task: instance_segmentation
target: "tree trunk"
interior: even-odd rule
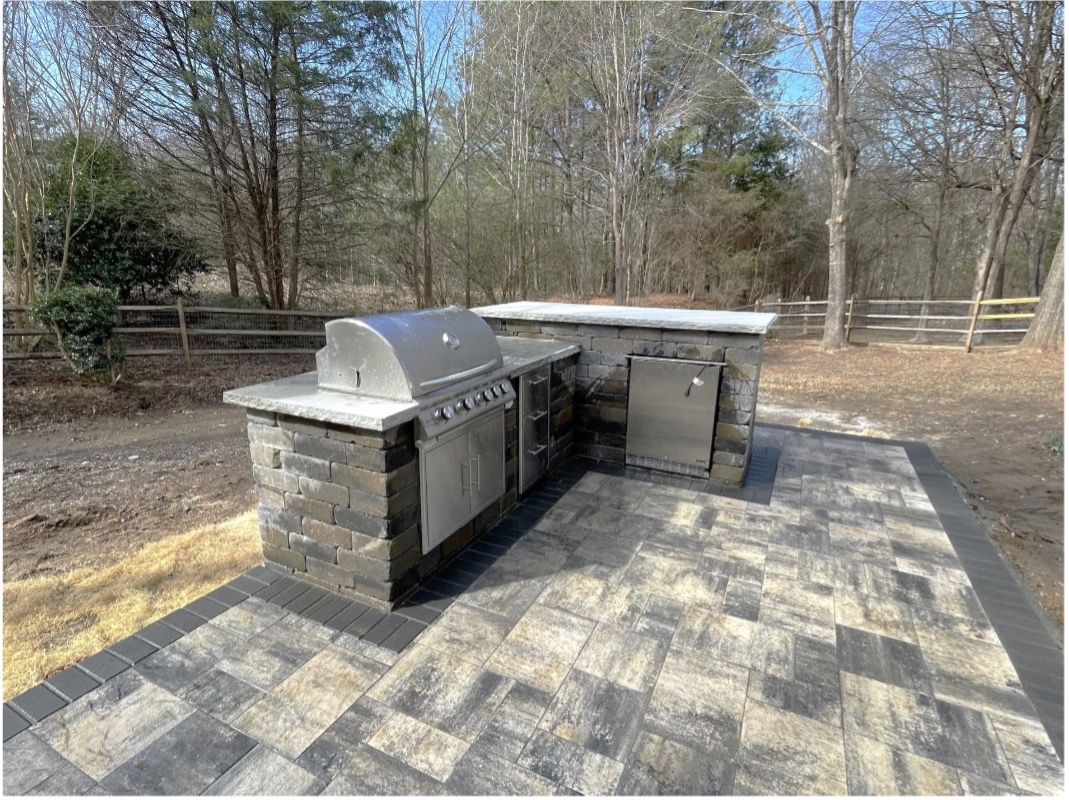
[[[1045,350],[1061,351],[1063,347],[1064,313],[1064,271],[1063,238],[1059,242],[1055,250],[1050,272],[1048,276],[1033,319],[1026,334],[1021,343],[1021,347]]]
[[[826,352],[836,351],[846,346],[843,325],[845,314],[847,240],[846,190],[837,180],[833,190],[831,209],[831,215],[828,220],[829,242],[828,300],[821,349]]]

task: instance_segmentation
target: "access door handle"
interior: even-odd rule
[[[460,465],[460,470],[461,490],[462,494],[467,493],[471,493],[470,471],[471,469],[470,461],[466,463],[463,460]],[[466,465],[469,470],[469,483],[465,486],[464,477],[464,469]]]
[[[469,460],[469,482],[471,490],[481,489],[481,463],[480,456],[476,455],[475,457]],[[471,462],[475,463],[474,467],[471,466]]]

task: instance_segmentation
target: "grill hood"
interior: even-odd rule
[[[466,309],[451,305],[444,308],[409,311],[335,320],[325,323],[326,346],[316,354],[318,384],[321,388],[396,400],[415,400],[449,386],[501,368],[504,362],[494,333],[481,317]]]

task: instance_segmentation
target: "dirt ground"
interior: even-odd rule
[[[4,577],[7,581],[65,572],[76,567],[109,563],[150,541],[238,515],[255,506],[243,411],[220,403],[223,390],[314,369],[312,355],[302,357],[221,357],[203,359],[187,371],[173,359],[130,359],[123,382],[113,389],[82,385],[57,362],[6,362],[3,373],[3,461]],[[858,346],[837,355],[825,355],[809,344],[769,342],[762,371],[759,420],[927,441],[963,488],[970,503],[1003,554],[1034,593],[1060,632],[1063,620],[1063,457],[1047,448],[1052,436],[1063,430],[1063,357],[994,350],[966,355],[958,350]]]
[[[58,573],[89,564],[107,564],[153,540],[233,517],[255,506],[243,410],[220,402],[224,390],[314,369],[314,356],[218,357],[197,363],[188,372],[173,358],[130,358],[123,381],[114,388],[82,384],[58,361],[5,362],[3,378],[3,459],[4,579],[9,581]]]

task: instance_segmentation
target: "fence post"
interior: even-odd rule
[[[803,337],[808,336],[809,330],[810,297],[810,295],[806,295],[805,298],[804,314],[803,319]]]
[[[965,342],[965,349],[966,353],[971,352],[972,343],[975,329],[980,310],[982,294],[982,290],[978,290],[975,295]]]
[[[848,312],[845,333],[845,340],[848,345],[851,331],[854,312],[855,301],[856,295],[852,295],[848,302]]]
[[[187,368],[191,368],[191,354],[186,324],[185,310],[183,298],[179,297],[177,300],[177,310],[180,335],[183,352],[183,360]]]

